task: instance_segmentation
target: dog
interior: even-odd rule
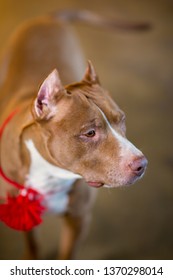
[[[91,211],[95,196],[95,190],[104,187],[110,188],[131,185],[144,175],[147,165],[147,160],[141,151],[136,148],[126,137],[125,114],[102,86],[92,63],[89,60],[85,71],[84,68],[84,58],[76,37],[67,23],[76,20],[87,22],[95,25],[113,28],[140,30],[146,29],[147,24],[129,24],[106,20],[94,14],[84,11],[73,12],[66,11],[52,14],[32,20],[21,26],[13,36],[6,49],[1,62],[0,75],[0,124],[2,125],[0,143],[1,168],[4,175],[0,177],[0,191],[1,203],[6,201],[8,194],[15,198],[22,191],[14,188],[14,182],[24,186],[26,190],[31,187],[37,192],[43,195],[43,204],[48,212],[63,215],[64,221],[59,251],[59,259],[72,259],[76,257],[77,248],[87,232],[91,215]],[[25,233],[27,244],[26,259],[38,259],[38,249],[33,228]],[[17,108],[18,111],[3,125],[8,116]]]

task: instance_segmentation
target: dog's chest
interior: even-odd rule
[[[28,149],[30,154],[31,162],[28,175],[27,176],[25,184],[26,184],[26,187],[31,187],[39,192],[44,195],[45,198],[44,202],[49,212],[62,213],[66,211],[68,206],[69,198],[68,194],[71,189],[73,184],[80,176],[66,170],[57,167],[47,162],[40,154],[37,150],[32,140],[26,141],[26,145]]]

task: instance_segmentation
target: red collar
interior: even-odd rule
[[[14,197],[9,194],[7,195],[7,199],[5,204],[0,204],[0,220],[10,227],[17,230],[28,231],[42,222],[41,216],[46,209],[42,204],[44,197],[38,192],[31,188],[25,188],[24,186],[17,183],[7,177],[4,173],[0,165],[0,176],[3,180],[12,185],[20,190],[18,196]],[[0,140],[7,125],[15,115],[19,111],[15,109],[15,111],[11,113],[0,128]]]
[[[17,183],[12,180],[6,176],[2,169],[2,168],[0,164],[0,177],[2,177],[4,181],[5,181],[10,184],[19,189],[23,189],[24,187],[24,186]],[[1,140],[4,131],[7,125],[17,113],[19,110],[17,109],[11,113],[4,122],[0,128],[0,138]]]
[[[3,132],[5,129],[7,125],[11,120],[17,113],[19,110],[17,109],[15,110],[9,115],[0,128],[0,139],[2,136]]]

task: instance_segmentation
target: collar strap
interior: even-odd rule
[[[15,182],[6,176],[2,169],[1,164],[0,167],[0,177],[4,179],[3,180],[10,184],[19,189],[23,189],[24,187],[24,186],[19,184],[16,182]],[[10,122],[17,113],[19,110],[17,109],[11,113],[4,122],[0,128],[0,138],[1,140],[4,131],[9,122]]]
[[[25,188],[24,186],[17,183],[8,178],[4,173],[0,165],[0,176],[5,181],[12,185],[20,190],[20,191],[17,197],[12,197],[9,193],[5,204],[0,204],[0,221],[4,222],[8,226],[16,230],[28,231],[42,222],[41,216],[46,209],[43,205],[42,206],[44,197],[38,192],[31,188]],[[0,128],[0,140],[7,125],[16,114],[18,110],[13,111]]]
[[[3,133],[7,125],[11,120],[17,113],[19,110],[17,109],[13,111],[6,119],[0,128],[0,140],[1,138]]]

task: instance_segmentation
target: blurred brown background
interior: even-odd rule
[[[123,19],[147,21],[153,23],[153,29],[147,33],[110,32],[78,24],[74,25],[78,34],[87,59],[91,59],[94,63],[103,85],[110,90],[115,100],[126,113],[127,117],[127,137],[142,150],[149,160],[148,169],[144,179],[129,188],[114,189],[110,190],[104,189],[99,190],[97,200],[93,212],[93,218],[90,233],[82,248],[79,258],[84,259],[173,259],[173,131],[173,6],[173,2],[169,0],[148,0],[144,1],[130,0],[89,0],[85,1],[75,0],[27,0],[23,1],[17,0],[0,0],[0,50],[14,29],[26,19],[62,8],[83,8],[98,12],[103,15]],[[21,233],[16,232],[0,224],[0,259],[20,259],[23,253],[24,245]],[[39,230],[41,235],[40,242],[43,246],[40,253],[41,258],[53,258],[52,252],[57,248],[57,238],[58,234],[57,217],[46,217],[45,222]]]

